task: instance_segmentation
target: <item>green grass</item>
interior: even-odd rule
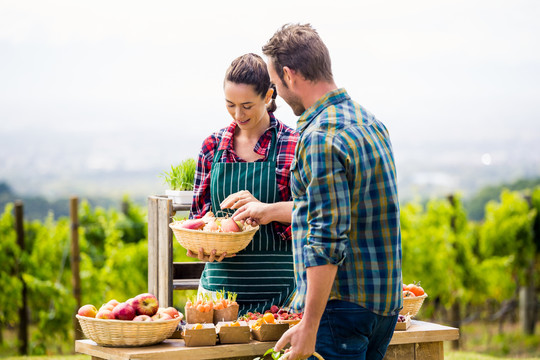
[[[462,352],[456,351],[458,352],[445,352],[445,360],[500,360],[501,357],[486,355],[470,352]],[[504,359],[512,359],[529,360],[538,359],[538,357],[533,358],[513,357],[504,357]]]
[[[57,355],[53,356],[24,356],[0,358],[3,360],[22,360],[26,359],[31,360],[87,360],[91,359],[91,357],[86,355],[70,355],[62,356]]]

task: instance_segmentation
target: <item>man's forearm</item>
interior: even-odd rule
[[[271,214],[271,218],[275,221],[287,224],[291,224],[292,218],[293,201],[282,202],[272,203],[268,204],[268,210]]]
[[[306,326],[318,328],[320,320],[325,309],[337,271],[337,266],[329,264],[328,265],[316,266],[307,268],[307,288],[306,301],[303,318]]]

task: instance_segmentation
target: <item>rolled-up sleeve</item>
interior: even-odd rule
[[[307,229],[305,229],[306,243],[303,248],[304,261],[305,267],[318,266],[328,264],[341,265],[347,256],[347,248],[350,246],[348,236],[350,229],[350,204],[348,184],[345,170],[349,160],[347,152],[342,146],[339,136],[329,134],[322,132],[314,132],[305,137],[302,149],[298,150],[305,153],[299,155],[299,161],[304,161],[298,166],[304,169],[303,180],[306,184],[305,188],[304,201]]]

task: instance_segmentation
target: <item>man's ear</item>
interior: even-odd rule
[[[283,79],[287,86],[290,87],[295,83],[297,74],[296,73],[295,71],[286,66],[284,66],[283,69]]]

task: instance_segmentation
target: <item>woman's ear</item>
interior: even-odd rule
[[[274,93],[274,89],[273,88],[269,88],[269,89],[266,94],[264,99],[266,104],[269,104],[271,100]]]

